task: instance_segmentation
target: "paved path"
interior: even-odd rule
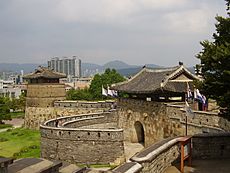
[[[144,147],[142,144],[138,143],[124,142],[124,146],[125,154],[126,161],[128,161],[132,156],[141,151]],[[91,168],[91,169],[90,173],[100,173],[100,171],[105,171],[111,169],[107,167],[108,168],[104,167],[106,168]]]
[[[230,159],[226,159],[222,160],[221,159],[219,160],[194,160],[191,167],[186,166],[184,170],[184,173],[230,173]],[[165,172],[166,173],[180,173],[180,171],[178,169],[178,165],[174,166],[172,166],[168,168]]]
[[[125,152],[126,161],[128,161],[132,156],[141,151],[144,147],[142,144],[138,143],[124,142],[124,146]]]
[[[24,119],[20,118],[15,118],[11,120],[7,120],[3,121],[5,124],[10,124],[14,127],[12,128],[18,128],[22,126],[24,122]],[[12,129],[10,128],[6,128],[4,129],[0,129],[0,132],[3,132],[9,130],[7,129]]]

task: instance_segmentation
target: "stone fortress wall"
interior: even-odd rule
[[[85,102],[63,101],[55,102],[53,110],[61,110],[58,113],[59,117],[45,122],[45,124],[41,125],[41,143],[42,157],[50,159],[56,159],[79,163],[100,163],[121,162],[124,158],[124,141],[143,143],[145,147],[147,147],[166,138],[185,135],[185,111],[182,105],[178,105],[178,103],[170,103],[150,102],[138,100],[124,99],[119,99],[118,104],[118,108],[116,112],[107,113],[102,111],[108,110],[114,104],[111,102]],[[213,132],[217,133],[225,131],[230,131],[230,124],[228,120],[215,113],[198,111],[195,111],[195,118],[188,117],[188,133],[191,135],[201,133]],[[61,123],[60,127],[56,127],[56,120]],[[169,150],[173,150],[178,148],[177,147],[176,145]],[[92,110],[101,112],[92,114]],[[172,157],[177,157],[178,153],[174,153]],[[83,112],[82,110],[87,111],[82,115],[78,115]],[[80,113],[74,112],[74,110],[79,110]]]
[[[75,101],[53,101],[53,106],[51,107],[40,107],[42,106],[37,107],[29,105],[26,107],[24,125],[25,127],[33,129],[39,129],[40,124],[48,120],[56,118],[65,116],[81,114],[88,113],[102,112],[107,110],[111,108],[113,103],[112,101],[103,101],[95,102]],[[43,100],[39,101],[42,102],[42,101]]]
[[[66,161],[74,163],[95,164],[103,164],[114,163],[118,164],[124,162],[124,152],[123,133],[122,129],[117,128],[117,117],[116,112],[103,112],[99,113],[93,113],[77,115],[61,117],[47,121],[42,125],[40,126],[41,136],[41,157],[52,160],[59,160]],[[104,128],[104,123],[108,124],[108,127],[112,124],[113,128],[108,128]],[[95,125],[95,128],[86,128],[91,125]]]
[[[158,141],[168,137],[172,137],[176,136],[185,135],[185,112],[184,108],[183,103],[177,104],[179,103],[148,102],[148,101],[129,99],[119,99],[118,104],[120,108],[118,113],[119,115],[119,127],[124,130],[124,139],[131,142],[143,142],[146,147]],[[188,135],[192,135],[200,133],[214,132],[230,131],[230,122],[226,119],[220,116],[216,113],[200,111],[194,111],[196,117],[188,117]],[[140,134],[140,129],[142,131]],[[142,139],[142,141],[137,140]]]
[[[124,163],[124,164],[116,168],[110,172],[118,173],[116,172],[123,173],[131,172],[134,173],[164,173],[167,168],[176,162],[180,162],[180,146],[179,141],[180,137],[176,137],[172,138],[168,138],[158,142],[143,150],[131,158],[131,162]],[[213,159],[230,159],[230,133],[209,133],[199,134],[192,136],[192,158],[195,159],[206,159],[204,160]]]

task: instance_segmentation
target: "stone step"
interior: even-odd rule
[[[85,173],[87,171],[86,167],[81,168],[74,164],[66,164],[68,165],[64,165],[61,169],[60,167],[59,173]]]

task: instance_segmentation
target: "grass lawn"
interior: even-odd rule
[[[0,129],[9,128],[13,127],[12,126],[11,124],[0,124]]]
[[[37,130],[33,130],[22,128],[15,128],[17,129],[8,130],[5,132],[1,132],[0,135],[0,156],[7,157],[21,158],[30,157],[40,157],[40,132]]]
[[[11,118],[24,118],[25,116],[25,112],[10,112]]]

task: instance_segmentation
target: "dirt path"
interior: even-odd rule
[[[24,119],[20,118],[15,118],[11,120],[8,120],[2,121],[6,124],[11,124],[14,128],[18,128],[22,126],[24,122]],[[0,129],[0,132],[8,131],[6,130],[11,128],[9,128],[3,128],[5,129]]]
[[[6,120],[2,122],[5,122],[5,124],[10,124],[14,126],[12,127],[21,127],[23,125],[24,121],[24,119],[20,118],[15,118],[11,120]]]

